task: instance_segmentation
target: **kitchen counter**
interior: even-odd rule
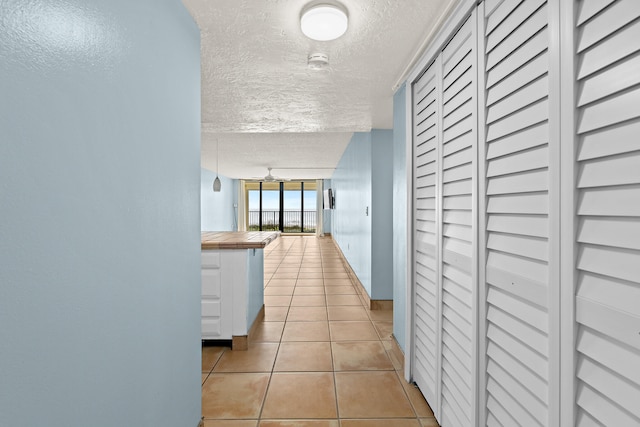
[[[201,312],[203,341],[231,341],[232,350],[244,350],[248,348],[249,336],[264,314],[264,248],[280,236],[280,232],[224,232],[206,231],[201,233],[201,255],[202,297]]]
[[[275,240],[280,236],[280,232],[227,232],[205,231],[201,233],[201,249],[262,249]]]

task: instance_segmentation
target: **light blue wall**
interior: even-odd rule
[[[221,192],[213,192],[213,182],[217,174],[213,172],[203,168],[201,170],[201,231],[237,231],[237,215],[236,211],[238,192],[238,181],[221,175],[219,177],[221,184]]]
[[[388,130],[379,130],[375,129],[370,132],[354,134],[339,163],[331,179],[335,198],[335,208],[332,214],[332,235],[372,300],[391,300],[393,295],[392,286],[392,201],[392,132]]]
[[[407,261],[407,212],[408,208],[407,193],[406,156],[406,87],[404,84],[394,95],[393,164],[393,296],[394,304],[393,333],[402,350],[406,351],[405,345],[406,341],[405,333],[407,304],[406,296],[408,283],[406,275]]]
[[[354,134],[331,178],[335,201],[335,208],[332,214],[332,236],[341,249],[352,268],[367,291],[371,296],[371,216],[366,216],[366,208],[371,206],[371,163],[372,149],[370,132],[359,132]]]
[[[0,425],[30,427],[128,426],[195,427],[201,415],[200,314],[200,49],[198,28],[179,0],[4,0],[0,6],[0,265]]]
[[[248,291],[247,295],[248,297],[247,326],[250,329],[264,304],[264,249],[247,249],[247,259]]]
[[[375,129],[371,131],[372,137],[372,206],[370,210],[372,225],[371,249],[372,253],[372,285],[371,298],[377,300],[393,300],[393,266],[392,262],[393,216],[392,196],[393,186],[393,173],[391,161],[393,157],[393,130],[383,130]]]

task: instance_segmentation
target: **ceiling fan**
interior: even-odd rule
[[[273,168],[269,167],[268,168],[268,173],[266,176],[262,177],[254,177],[254,179],[259,180],[266,182],[275,182],[286,181],[290,181],[290,179],[286,178],[282,178],[275,176],[273,176],[271,172]]]

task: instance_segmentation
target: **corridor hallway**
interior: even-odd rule
[[[420,392],[402,379],[401,364],[392,351],[392,312],[366,310],[331,238],[318,238],[310,236],[284,236],[265,248],[265,318],[258,326],[247,351],[233,351],[225,347],[202,347],[202,412],[206,427],[433,427],[438,425]]]

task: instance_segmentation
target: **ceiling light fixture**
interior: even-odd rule
[[[216,177],[213,183],[213,191],[216,192],[220,192],[221,190],[221,182],[218,176],[218,169],[219,165],[218,164],[219,156],[219,152],[218,148],[219,144],[218,140],[216,138]]]
[[[328,55],[321,53],[313,53],[308,56],[308,68],[315,70],[321,70],[326,68],[329,64],[329,60]]]
[[[317,4],[303,9],[300,20],[302,32],[308,37],[314,40],[323,41],[328,41],[336,39],[343,35],[346,31],[348,27],[348,19],[347,10],[341,5],[337,3],[335,4]]]

